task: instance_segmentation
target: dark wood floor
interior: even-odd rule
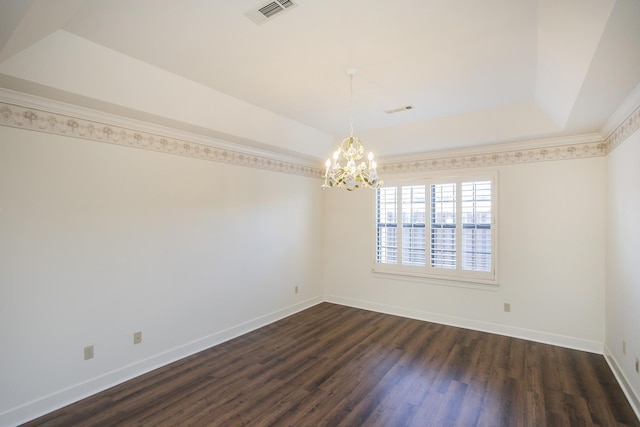
[[[464,426],[640,426],[638,421],[602,356],[533,342],[424,322],[331,304],[324,303],[280,321],[127,382],[26,424],[30,426],[183,426]]]

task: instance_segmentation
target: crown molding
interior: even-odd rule
[[[625,140],[634,133],[640,129],[640,106],[638,106],[625,120],[621,122],[619,126],[606,138],[607,154],[611,152],[621,144]]]
[[[640,85],[638,85],[610,118],[600,132],[573,136],[513,142],[417,154],[382,158],[378,170],[382,174],[409,173],[475,167],[505,165],[534,162],[605,156],[615,149],[627,138],[640,129]]]
[[[602,128],[600,132],[605,139],[609,139],[615,131],[629,119],[640,106],[640,84],[638,84],[630,94],[625,99],[621,105],[617,109]]]
[[[380,174],[396,174],[479,167],[517,164],[546,161],[574,159],[605,156],[607,152],[607,145],[598,133],[575,136],[501,144],[477,147],[470,147],[461,149],[418,154],[401,158],[385,159],[378,168]]]
[[[417,160],[430,159],[451,158],[471,156],[476,156],[536,149],[551,149],[556,147],[597,143],[603,143],[604,141],[600,134],[596,133],[584,134],[551,138],[524,140],[474,146],[425,152],[396,156],[388,156],[384,157],[382,162],[386,164],[395,163],[409,162]]]
[[[316,178],[322,178],[322,172],[315,162],[292,156],[237,144],[188,132],[123,117],[0,88],[0,125],[118,145],[230,164]]]
[[[616,148],[633,133],[640,129],[640,83],[634,89],[627,97],[603,127],[600,132],[605,138],[607,146],[607,154],[611,152]]]
[[[323,173],[314,160],[243,145],[189,132],[35,96],[0,88],[0,125],[72,137],[171,154],[322,179]],[[640,106],[633,111],[623,120],[619,120],[629,108],[640,103],[640,84],[612,117],[603,130],[620,121],[618,125],[604,141],[600,133],[513,142],[381,158],[378,169],[381,174],[393,174],[515,164],[605,156],[640,128]]]

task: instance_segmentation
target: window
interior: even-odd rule
[[[387,185],[376,190],[376,234],[374,271],[489,284],[496,283],[496,174],[451,177],[440,179],[424,179],[401,182],[395,185]]]

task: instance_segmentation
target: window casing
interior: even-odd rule
[[[375,199],[375,240],[374,271],[378,272],[484,284],[497,284],[497,172],[437,178],[425,178],[400,181],[386,185],[376,190]]]

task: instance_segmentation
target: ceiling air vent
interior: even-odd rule
[[[279,15],[287,10],[297,6],[297,4],[290,0],[273,0],[255,9],[253,9],[245,13],[246,16],[258,25],[263,23]]]
[[[386,110],[384,110],[385,113],[390,114],[396,113],[404,111],[413,109],[414,107],[411,105],[408,105],[400,107]]]

